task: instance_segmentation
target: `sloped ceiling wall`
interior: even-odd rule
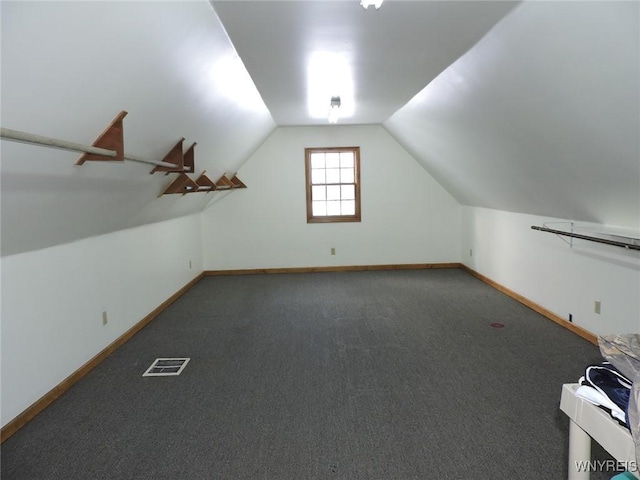
[[[636,2],[524,2],[507,15],[492,31],[383,124],[387,130],[462,204],[640,228],[640,72],[640,5]],[[90,144],[120,110],[125,110],[125,151],[159,161],[182,136],[187,146],[196,141],[196,174],[206,170],[211,178],[235,171],[276,127],[210,4],[200,0],[185,2],[1,2],[2,40],[1,126]],[[88,163],[81,167],[74,166],[77,154],[2,141],[1,187],[2,255],[19,253],[200,211],[212,202],[212,194],[157,197],[176,175],[149,175],[150,166],[132,163],[118,164]]]
[[[125,153],[160,161],[183,136],[185,149],[195,141],[196,175],[204,171],[214,180],[225,172],[232,174],[275,128],[273,121],[212,8],[207,1],[182,2],[2,2],[2,91],[1,119],[3,127],[90,145],[122,109],[130,112],[124,120]],[[19,253],[201,211],[216,194],[169,195],[157,198],[177,175],[150,174],[151,166],[127,162],[120,164],[93,162],[73,166],[81,154],[2,141],[1,187],[2,255]]]
[[[640,229],[640,4],[636,2],[525,2],[509,14],[482,40],[384,123],[387,130],[417,158],[427,170],[463,204]]]

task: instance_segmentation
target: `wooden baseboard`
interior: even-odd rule
[[[0,432],[0,443],[5,441],[76,383],[117,349],[153,320],[169,306],[194,285],[204,276],[201,273],[165,301],[131,328],[50,391],[2,428]]]
[[[496,282],[465,265],[461,265],[461,268],[494,288],[537,312],[547,318],[569,330],[597,346],[598,345],[597,336],[589,331],[581,327],[574,324],[550,311],[538,304]]]
[[[428,269],[438,269],[461,268],[462,264],[456,262],[452,263],[407,264],[360,265],[346,266],[310,267],[274,268],[252,269],[224,270],[209,270],[204,272],[204,276],[246,275],[271,274],[307,273],[328,272],[372,271],[383,270],[405,270]]]
[[[283,268],[249,269],[237,270],[212,270],[203,272],[185,285],[130,329],[68,377],[1,429],[0,434],[0,443],[7,439],[59,397],[118,348],[143,328],[194,285],[204,276],[300,273],[365,271],[386,270],[406,270],[459,268],[464,270],[496,289],[594,344],[598,345],[597,336],[588,331],[568,321],[517,293],[503,286],[463,264],[455,263],[368,265],[317,267]]]

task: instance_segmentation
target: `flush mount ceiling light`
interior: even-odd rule
[[[329,115],[328,119],[329,123],[336,124],[339,117],[339,111],[341,104],[341,100],[339,96],[331,96]]]
[[[347,53],[343,52],[315,51],[310,56],[307,69],[308,81],[307,99],[309,117],[316,119],[322,119],[326,121],[331,99],[337,96],[340,100],[339,115],[341,119],[351,117],[355,112],[354,97],[354,88],[351,67],[352,62],[350,57]],[[329,105],[326,104],[329,99]]]
[[[379,9],[382,4],[384,0],[361,0],[360,4],[361,4],[364,9],[368,9],[369,6],[374,6],[376,10]]]

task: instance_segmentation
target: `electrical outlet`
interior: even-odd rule
[[[107,325],[108,321],[107,311],[103,311],[102,314],[102,323],[104,325],[102,326]]]
[[[471,249],[470,248],[469,253],[470,257],[474,256],[473,255],[473,250]]]
[[[335,255],[336,254],[336,250],[335,247],[331,247],[331,252],[330,250],[331,255]]]
[[[596,314],[600,314],[601,312],[601,301],[597,300],[594,303],[594,310]]]
[[[192,269],[192,262],[193,261],[189,260],[189,269]]]

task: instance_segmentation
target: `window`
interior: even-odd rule
[[[360,200],[359,157],[360,151],[359,147],[338,147],[334,148],[305,148],[306,172],[307,222],[312,223],[347,222],[360,222],[361,218],[360,207]]]

